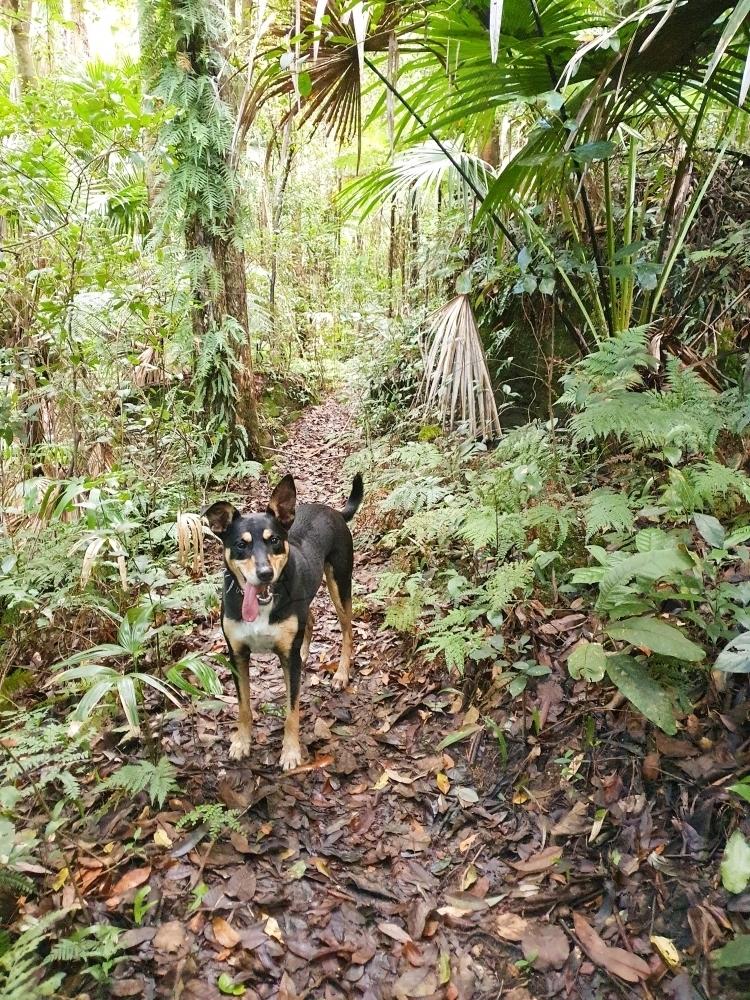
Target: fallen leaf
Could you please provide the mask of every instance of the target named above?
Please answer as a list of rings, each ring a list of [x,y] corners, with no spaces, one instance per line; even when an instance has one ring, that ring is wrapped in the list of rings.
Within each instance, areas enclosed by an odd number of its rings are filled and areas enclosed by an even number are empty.
[[[651,973],[650,967],[642,958],[623,949],[609,947],[581,914],[574,912],[573,916],[575,931],[583,948],[594,963],[601,966],[613,975],[618,976],[626,981],[635,983],[642,979],[648,978]]]
[[[563,930],[557,926],[529,922],[521,940],[521,945],[525,959],[530,960],[535,970],[545,972],[551,969],[560,969],[565,963],[570,952],[569,942]]]
[[[464,891],[469,889],[478,879],[478,873],[474,864],[470,864],[464,874],[461,881],[461,890]]]
[[[677,968],[681,963],[680,955],[676,947],[672,941],[664,936],[652,935],[649,941],[667,965],[672,969]]]
[[[450,966],[450,954],[446,951],[441,951],[439,957],[439,965],[438,969],[439,985],[446,985],[450,980],[451,973]]]
[[[474,842],[479,836],[479,832],[475,832],[468,837],[461,841],[459,845],[459,851],[462,853],[466,853]]]
[[[332,736],[329,726],[322,717],[318,717],[315,722],[313,731],[315,736],[320,739],[331,740]]]
[[[451,786],[450,781],[445,773],[441,771],[436,776],[436,783],[441,793],[446,794],[449,792]]]
[[[464,726],[474,724],[478,722],[480,715],[479,710],[476,706],[472,706],[465,714],[463,720]]]
[[[435,973],[426,968],[410,968],[401,976],[397,979],[393,986],[393,993],[397,1000],[404,1000],[411,997],[427,997],[436,992],[438,987],[438,980]]]
[[[407,931],[395,923],[385,922],[381,922],[377,924],[378,930],[385,935],[401,943],[409,942],[412,940]]]
[[[305,860],[299,860],[287,870],[286,876],[291,880],[298,880],[304,877],[307,870],[307,866]]]
[[[122,895],[133,889],[143,885],[150,877],[152,870],[151,866],[133,869],[124,874],[113,887],[110,894],[111,897]]]
[[[562,847],[551,846],[543,850],[523,861],[516,862],[508,861],[507,864],[516,870],[523,873],[533,873],[543,871],[551,867],[561,859],[562,855]]]
[[[389,781],[388,774],[384,771],[383,773],[376,783],[372,787],[371,785],[372,790],[382,790],[387,786]]]
[[[278,1000],[295,1000],[298,996],[294,982],[286,971],[284,972],[279,985]]]
[[[223,918],[217,915],[212,922],[212,927],[214,935],[219,944],[225,948],[232,949],[241,941],[238,932]]]
[[[153,946],[155,950],[163,952],[172,953],[180,951],[187,943],[187,934],[182,923],[178,920],[173,920],[162,925],[157,931],[153,939]]]
[[[412,823],[412,831],[399,839],[399,845],[401,849],[417,853],[424,851],[430,846],[431,840],[431,835],[415,819]]]
[[[264,930],[266,935],[275,939],[282,944],[285,942],[279,925],[275,918],[269,917],[264,926]]]
[[[365,934],[359,939],[356,950],[351,955],[351,962],[358,965],[364,965],[372,959],[377,951],[377,943],[372,935]]]
[[[456,787],[455,793],[461,806],[464,808],[476,803],[479,799],[478,793],[474,789],[466,787]]]
[[[59,891],[67,881],[70,873],[67,866],[61,869],[52,884],[52,890]]]
[[[395,781],[402,785],[411,785],[415,778],[410,778],[405,775],[393,770],[393,768],[387,767],[384,773],[387,774],[391,781]]]
[[[286,772],[285,776],[287,777],[326,767],[333,762],[334,758],[331,753],[308,763],[302,764]]]
[[[154,842],[157,846],[168,849],[172,847],[172,841],[164,829],[160,827],[158,827],[154,834]]]
[[[110,981],[108,992],[111,997],[130,997],[139,995],[145,991],[146,984],[146,980],[141,978],[130,978]]]
[[[656,781],[660,773],[660,755],[657,751],[645,756],[642,765],[642,775],[645,781]]]
[[[488,905],[487,901],[479,898],[471,893],[467,892],[454,892],[445,894],[446,903],[450,906],[466,912],[474,912],[487,909]]]
[[[591,830],[592,822],[588,816],[588,803],[585,801],[579,801],[574,803],[573,808],[553,826],[550,832],[552,836],[574,836],[587,833]]]
[[[520,942],[526,930],[528,923],[526,919],[516,913],[509,912],[499,914],[496,919],[495,928],[499,937],[507,941]]]

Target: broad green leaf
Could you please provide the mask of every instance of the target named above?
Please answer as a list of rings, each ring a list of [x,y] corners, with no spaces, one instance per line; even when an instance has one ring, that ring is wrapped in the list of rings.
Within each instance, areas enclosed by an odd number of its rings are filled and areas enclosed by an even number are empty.
[[[117,686],[120,699],[128,724],[133,733],[140,733],[138,710],[137,695],[135,684],[132,676],[123,676],[120,680]]]
[[[649,675],[645,667],[627,654],[618,653],[607,657],[607,672],[611,680],[626,698],[648,719],[669,735],[675,735],[677,731],[673,709],[669,696]]]
[[[219,990],[222,994],[232,996],[242,996],[246,991],[246,987],[241,984],[234,984],[230,975],[225,972],[218,977],[217,984]]]
[[[470,294],[472,289],[472,277],[471,272],[468,270],[462,273],[456,280],[455,290],[457,294]]]
[[[312,90],[312,81],[310,75],[306,72],[299,72],[298,79],[298,87],[300,95],[303,98],[308,97]]]
[[[647,528],[638,532],[635,539],[636,548],[639,553],[668,550],[677,548],[677,541],[660,528]]]
[[[746,800],[750,802],[750,783],[744,782],[737,783],[728,787],[728,790],[736,793]]]
[[[615,588],[627,585],[636,577],[652,582],[669,575],[681,572],[694,565],[687,553],[675,548],[668,549],[637,553],[610,567],[605,574],[600,584],[600,595],[597,604],[597,610],[607,610],[611,605],[610,599]]]
[[[750,966],[750,934],[744,934],[738,936],[717,952],[713,962],[714,967],[719,968],[738,968]]]
[[[436,748],[436,752],[440,752],[447,747],[468,738],[483,727],[472,723],[464,726],[460,729],[449,734],[440,742]]]
[[[726,845],[721,865],[722,884],[727,891],[737,894],[744,891],[750,879],[750,846],[738,828],[732,835]]]
[[[86,720],[93,709],[107,694],[114,690],[116,681],[112,680],[104,680],[95,684],[85,692],[78,704],[73,714],[73,719],[82,722]]]
[[[717,549],[723,548],[725,541],[725,531],[718,519],[710,515],[706,515],[699,513],[694,513],[694,522],[700,534],[703,538],[712,548]]]
[[[613,639],[627,642],[640,647],[644,647],[659,654],[689,661],[699,661],[705,658],[705,651],[699,646],[688,639],[676,628],[657,618],[642,617],[627,619],[606,629],[607,634]]]
[[[611,156],[616,148],[614,142],[604,140],[590,142],[574,147],[571,151],[573,158],[579,163],[588,163],[600,160],[606,159]]]
[[[728,673],[750,673],[750,631],[742,633],[731,640],[719,654],[714,665],[715,669]]]
[[[586,642],[576,648],[567,661],[568,670],[571,676],[575,679],[583,678],[587,683],[596,683],[602,680],[606,671],[607,659],[602,644]]]
[[[527,678],[523,673],[513,679],[510,684],[508,689],[511,696],[515,697],[524,691],[527,685]]]

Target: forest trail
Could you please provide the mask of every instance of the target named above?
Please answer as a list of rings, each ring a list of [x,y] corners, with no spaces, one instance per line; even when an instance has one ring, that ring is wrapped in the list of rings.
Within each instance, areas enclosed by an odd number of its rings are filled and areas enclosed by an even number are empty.
[[[283,724],[284,684],[276,656],[253,656],[251,670],[254,716],[254,751],[240,766],[227,757],[235,710],[197,716],[194,727],[176,727],[164,742],[165,752],[179,767],[179,780],[192,804],[218,802],[240,811],[242,832],[218,840],[207,855],[204,842],[182,850],[174,813],[154,818],[179,843],[152,864],[162,869],[159,921],[129,933],[140,944],[145,978],[137,993],[134,966],[119,971],[136,995],[180,997],[184,1000],[212,1000],[222,995],[217,984],[223,973],[249,998],[358,997],[373,1000],[394,996],[472,997],[499,993],[497,943],[490,932],[487,896],[491,879],[477,874],[477,860],[492,840],[479,828],[498,821],[480,807],[465,766],[434,750],[447,729],[457,728],[434,704],[440,680],[407,671],[402,640],[364,610],[360,595],[375,589],[379,557],[363,543],[366,508],[355,520],[355,655],[352,682],[345,692],[333,692],[330,684],[340,651],[340,630],[324,585],[314,601],[315,630],[302,693],[301,742],[311,769],[284,775],[278,765]],[[276,462],[276,473],[294,473],[300,502],[324,501],[340,508],[351,486],[342,471],[353,413],[346,405],[331,400],[307,410],[292,428]],[[195,649],[225,650],[220,629],[215,621],[195,635]],[[268,495],[268,482],[248,483],[247,509],[261,506]],[[191,888],[201,879],[210,887],[196,913],[186,913]],[[227,671],[225,678],[226,702],[237,704]],[[492,851],[483,858],[490,871]]]
[[[645,729],[633,715],[614,721],[611,706],[585,702],[584,688],[554,677],[539,684],[528,706],[539,721],[536,734],[506,727],[507,743],[499,744],[475,707],[468,708],[440,668],[407,659],[404,638],[381,628],[381,618],[365,602],[388,558],[375,547],[374,519],[366,501],[355,521],[355,655],[352,682],[344,693],[330,689],[341,645],[338,624],[324,587],[314,601],[316,626],[302,693],[301,739],[307,767],[285,775],[278,767],[283,725],[284,686],[277,658],[254,656],[250,667],[255,721],[253,755],[239,765],[227,756],[237,707],[227,670],[223,711],[208,708],[167,724],[162,743],[186,795],[155,816],[135,800],[105,836],[122,840],[138,826],[149,869],[134,869],[134,886],[145,871],[158,906],[124,936],[127,957],[116,969],[111,995],[213,1000],[232,994],[255,1000],[435,998],[453,1000],[487,997],[522,1000],[559,995],[576,999],[653,996],[637,979],[660,980],[669,970],[648,944],[654,933],[685,948],[692,933],[713,934],[715,885],[705,825],[719,794],[694,796],[703,775],[722,774],[716,748],[696,761],[693,745],[659,735],[657,745],[684,791],[680,802],[645,795],[640,774]],[[275,472],[295,475],[300,500],[342,505],[351,485],[342,467],[349,450],[358,447],[350,407],[330,399],[305,411],[279,453]],[[541,644],[553,644],[583,616],[530,601],[516,611]],[[210,844],[206,824],[187,836],[176,825],[187,808],[217,803],[239,812],[239,828]],[[217,618],[197,625],[187,644],[196,651],[225,652]],[[270,485],[264,480],[247,484],[247,509],[263,509]],[[601,739],[580,735],[594,716]],[[126,873],[121,903],[134,901]],[[202,883],[209,889],[198,902],[192,890]],[[208,555],[218,568],[218,544]],[[692,991],[689,978],[671,980]]]

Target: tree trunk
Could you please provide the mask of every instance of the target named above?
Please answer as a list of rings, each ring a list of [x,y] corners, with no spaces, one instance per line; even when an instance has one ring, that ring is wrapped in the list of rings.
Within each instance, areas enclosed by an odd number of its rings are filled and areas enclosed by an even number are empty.
[[[16,56],[16,65],[22,93],[33,85],[36,79],[36,73],[30,45],[29,35],[31,0],[3,0],[3,7],[9,14],[11,24],[10,28]]]
[[[226,314],[233,318],[245,332],[245,339],[237,356],[242,366],[235,376],[237,395],[237,423],[243,427],[247,436],[249,457],[262,460],[262,451],[259,438],[259,426],[255,392],[247,301],[247,289],[244,250],[238,248],[231,238],[216,236],[213,242],[214,256],[221,283],[215,306],[220,321]],[[229,230],[234,229],[230,223]]]

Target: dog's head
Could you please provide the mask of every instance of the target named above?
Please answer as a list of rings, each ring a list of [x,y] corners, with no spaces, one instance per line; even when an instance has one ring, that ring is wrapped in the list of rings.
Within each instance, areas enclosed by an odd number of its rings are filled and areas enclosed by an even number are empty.
[[[218,501],[202,511],[212,531],[223,542],[225,563],[243,593],[242,616],[245,621],[254,621],[259,612],[259,607],[270,604],[273,598],[273,589],[289,558],[288,533],[295,518],[296,492],[293,477],[287,474],[272,492],[265,514],[241,514],[229,501]]]

